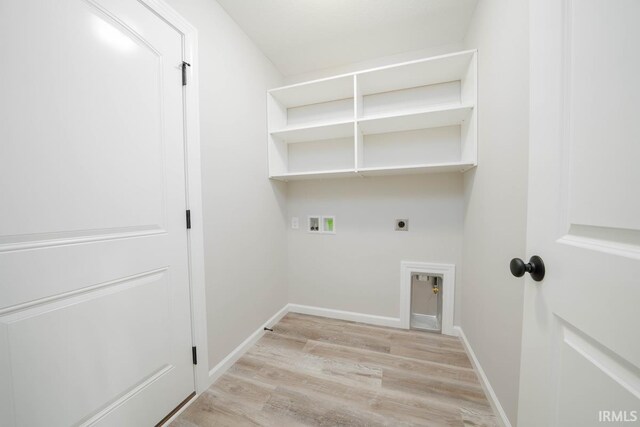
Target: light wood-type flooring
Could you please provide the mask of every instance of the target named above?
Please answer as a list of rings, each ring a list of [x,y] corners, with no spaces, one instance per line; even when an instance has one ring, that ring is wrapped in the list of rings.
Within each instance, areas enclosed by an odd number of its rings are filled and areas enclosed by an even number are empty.
[[[260,425],[267,426],[405,426],[411,425],[432,426],[497,426],[496,420],[475,373],[459,339],[432,333],[394,329],[305,315],[289,313],[262,338],[213,385],[194,402],[172,423],[171,427]]]

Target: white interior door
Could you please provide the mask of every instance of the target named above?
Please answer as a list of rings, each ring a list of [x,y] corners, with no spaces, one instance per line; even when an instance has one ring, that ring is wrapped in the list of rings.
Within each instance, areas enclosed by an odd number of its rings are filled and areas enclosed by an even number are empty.
[[[182,36],[143,4],[129,0],[0,1],[0,151],[0,426],[62,426],[79,425],[152,426],[194,391],[191,338],[187,243],[185,220],[185,178],[181,70]]]
[[[565,426],[640,425],[640,336],[638,332],[640,304],[640,148],[640,4],[637,0],[531,0],[531,132],[528,231],[528,255],[541,255],[546,265],[546,278],[541,282],[526,279],[523,344],[518,426]]]

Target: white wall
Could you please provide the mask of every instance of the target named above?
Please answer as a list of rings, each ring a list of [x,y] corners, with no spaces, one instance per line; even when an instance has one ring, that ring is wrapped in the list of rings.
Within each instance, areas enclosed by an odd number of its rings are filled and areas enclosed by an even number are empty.
[[[213,367],[275,313],[287,303],[285,204],[285,184],[268,181],[267,174],[265,90],[282,84],[281,75],[214,0],[168,0],[169,4],[198,29],[199,45],[200,102],[206,277],[209,350],[209,368]]]
[[[287,195],[288,217],[299,216],[301,225],[301,230],[288,230],[288,263],[289,299],[292,303],[398,318],[399,314],[400,260],[452,263],[460,268],[461,258],[463,201],[462,176],[458,174],[426,175],[289,182]],[[463,50],[463,43],[455,43],[321,70],[285,78],[287,84],[310,80]],[[307,215],[337,215],[337,232],[335,236],[308,235],[304,229]],[[410,218],[409,232],[396,232],[393,227],[395,218]],[[455,324],[460,316],[459,301],[456,300]]]
[[[286,78],[289,83],[475,47],[479,48],[480,98],[479,168],[464,175],[444,174],[278,183],[267,180],[265,90],[283,84],[282,77],[214,0],[167,0],[199,30],[200,43],[201,119],[209,353],[209,367],[215,365],[287,302],[393,317],[399,316],[399,268],[401,260],[455,263],[459,269],[455,324],[460,322],[510,419],[516,420],[518,388],[522,301],[522,288],[508,276],[508,260],[515,256],[524,256],[527,154],[527,3],[502,0],[480,1],[466,43],[444,46]],[[308,214],[336,214],[338,234],[331,236],[308,235],[303,229]],[[410,218],[410,231],[405,233],[393,231],[394,218]],[[300,217],[301,230],[291,230],[288,223],[291,216]]]
[[[463,202],[462,174],[434,174],[408,176],[319,180],[290,182],[288,190],[288,215],[300,217],[301,229],[288,231],[289,269],[289,298],[292,303],[399,318],[400,264],[401,260],[452,263],[460,265],[461,253]],[[336,235],[317,235],[305,232],[306,217],[314,214],[336,215]],[[394,231],[395,218],[409,218],[409,232]]]
[[[510,275],[508,264],[512,257],[525,258],[528,145],[528,1],[483,0],[478,3],[466,41],[467,48],[478,47],[479,83],[479,150],[478,167],[464,176],[465,202],[462,284],[460,291],[462,299],[462,327],[501,404],[513,424],[517,418],[517,409],[523,300],[523,283]]]
[[[458,42],[429,48],[404,52],[395,55],[380,57],[365,61],[356,62],[338,67],[325,68],[310,72],[286,76],[284,78],[286,84],[292,84],[317,79],[379,67],[403,62],[435,56],[458,51],[463,50],[464,46],[462,42]]]

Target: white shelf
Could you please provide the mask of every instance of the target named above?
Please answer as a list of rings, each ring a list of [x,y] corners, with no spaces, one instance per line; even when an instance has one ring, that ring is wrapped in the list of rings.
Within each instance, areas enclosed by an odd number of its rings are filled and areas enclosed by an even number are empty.
[[[445,55],[378,68],[358,73],[358,86],[363,95],[393,91],[454,81],[464,79],[475,54],[473,50]]]
[[[362,168],[358,169],[358,174],[364,176],[377,176],[396,175],[411,174],[434,173],[459,172],[463,172],[477,166],[473,163],[442,163],[440,164],[423,164],[402,166]]]
[[[359,128],[364,135],[406,131],[413,130],[456,125],[461,125],[464,121],[469,119],[473,106],[453,106],[449,107],[398,114],[384,115],[373,117],[363,118],[358,120]]]
[[[353,177],[357,176],[354,169],[342,169],[340,170],[314,171],[304,172],[296,172],[274,175],[270,176],[270,178],[283,181],[298,180],[303,180],[325,178],[336,178]]]
[[[340,178],[362,176],[384,176],[431,173],[463,172],[477,166],[472,163],[443,163],[441,164],[425,164],[404,166],[392,167],[378,167],[355,169],[332,170],[322,171],[298,172],[288,173],[270,176],[270,178],[283,181],[298,180]]]
[[[463,171],[477,165],[477,51],[470,50],[296,84],[271,90],[267,92],[269,175],[271,179],[290,180]]]
[[[340,122],[291,127],[271,132],[271,136],[282,142],[289,144],[294,143],[344,138],[354,137],[354,122],[351,120]]]
[[[309,105],[338,100],[352,98],[354,94],[352,75],[344,75],[287,86],[270,90],[268,93],[283,106],[287,108],[295,107],[305,105]]]

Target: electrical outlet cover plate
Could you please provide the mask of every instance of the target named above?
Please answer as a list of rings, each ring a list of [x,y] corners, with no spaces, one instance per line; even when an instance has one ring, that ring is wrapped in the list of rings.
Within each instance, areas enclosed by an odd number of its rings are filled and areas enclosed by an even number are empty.
[[[408,231],[408,226],[409,220],[407,219],[396,219],[395,222],[395,231]]]

